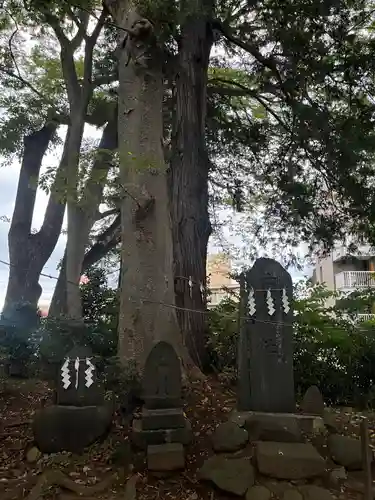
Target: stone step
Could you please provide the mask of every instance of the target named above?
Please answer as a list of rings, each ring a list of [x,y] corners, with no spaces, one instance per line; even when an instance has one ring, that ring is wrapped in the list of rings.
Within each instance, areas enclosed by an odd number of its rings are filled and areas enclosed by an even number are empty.
[[[148,445],[154,445],[166,443],[180,443],[184,445],[189,444],[192,439],[192,432],[190,420],[186,419],[184,427],[173,429],[167,429],[147,430],[143,429],[142,421],[138,419],[133,419],[132,426],[131,439],[133,444],[140,449],[146,449]]]
[[[147,447],[147,464],[148,470],[155,471],[171,471],[185,468],[185,462],[184,449],[182,443],[165,443],[167,444],[151,445]]]
[[[183,428],[185,425],[185,419],[183,411],[181,408],[162,409],[155,409],[151,410],[144,407],[142,410],[142,426],[144,430],[172,429]]]

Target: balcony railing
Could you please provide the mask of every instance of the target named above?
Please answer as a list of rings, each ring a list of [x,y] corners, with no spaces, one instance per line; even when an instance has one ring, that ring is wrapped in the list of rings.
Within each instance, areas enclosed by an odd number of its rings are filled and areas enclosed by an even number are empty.
[[[367,313],[363,313],[361,314],[357,314],[356,316],[356,320],[359,322],[364,322],[368,321],[375,320],[375,314]]]
[[[363,288],[375,287],[375,272],[369,271],[344,271],[335,275],[336,287],[337,290],[353,290]]]

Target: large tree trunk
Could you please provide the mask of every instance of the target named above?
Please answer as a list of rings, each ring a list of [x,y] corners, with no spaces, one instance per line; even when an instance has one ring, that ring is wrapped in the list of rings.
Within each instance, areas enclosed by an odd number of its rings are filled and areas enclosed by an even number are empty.
[[[56,124],[50,123],[38,131],[25,138],[23,157],[18,186],[15,206],[8,238],[9,248],[10,270],[3,314],[4,319],[13,317],[19,306],[27,304],[36,309],[42,290],[39,284],[40,273],[53,252],[60,234],[66,205],[58,199],[56,192],[59,181],[57,177],[61,176],[62,163],[57,170],[56,176],[47,207],[43,224],[39,232],[32,234],[31,229],[37,187],[42,160],[52,136],[56,129]]]
[[[54,317],[72,315],[72,305],[69,310],[68,299],[79,294],[79,309],[80,307],[80,293],[78,285],[84,266],[85,251],[89,241],[89,235],[96,218],[98,208],[103,196],[103,191],[111,164],[114,151],[117,147],[117,108],[115,108],[111,119],[104,128],[94,163],[83,193],[81,200],[75,202],[72,208],[73,212],[70,229],[70,239],[67,244],[62,264],[52,300],[49,315]],[[67,276],[67,261],[74,265],[71,271],[69,282]],[[69,261],[67,257],[69,248],[72,253]],[[79,319],[80,308],[75,315]],[[71,289],[68,293],[68,283]],[[76,278],[72,279],[73,273]]]
[[[122,245],[122,268],[119,331],[119,357],[125,364],[133,362],[140,371],[153,342],[163,339],[171,342],[179,353],[183,355],[182,341],[175,310],[171,219],[168,204],[167,180],[162,141],[163,137],[163,126],[162,115],[163,93],[162,54],[157,44],[152,25],[148,20],[141,17],[132,3],[127,1],[118,1],[114,6],[109,4],[116,23],[128,33],[122,47],[119,63],[119,139],[120,169],[123,197],[121,216],[122,228],[122,240],[127,243]]]
[[[209,163],[205,141],[206,100],[207,74],[213,38],[207,17],[213,10],[212,1],[206,1],[199,12],[192,12],[186,19],[182,28],[175,88],[175,116],[172,140],[172,155],[170,167],[170,193],[173,228],[176,304],[179,308],[178,313],[179,323],[191,356],[200,367],[205,366],[206,302],[205,288],[206,284],[206,265],[208,240],[211,232],[208,209],[208,183]]]

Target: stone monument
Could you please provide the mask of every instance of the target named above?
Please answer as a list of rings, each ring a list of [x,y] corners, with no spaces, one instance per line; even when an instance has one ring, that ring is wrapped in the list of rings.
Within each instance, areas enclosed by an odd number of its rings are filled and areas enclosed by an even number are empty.
[[[266,258],[259,258],[250,271],[241,274],[241,321],[238,350],[238,410],[243,411],[251,410],[259,412],[290,413],[295,412],[295,401],[293,367],[293,312],[292,308],[293,292],[292,281],[288,272],[278,263],[274,260]]]
[[[59,373],[56,392],[56,400],[58,405],[71,406],[94,406],[103,404],[104,400],[104,392],[98,381],[96,367],[93,360],[93,353],[89,347],[75,346],[72,350],[67,353],[60,368]]]
[[[183,445],[189,443],[191,439],[191,424],[185,417],[182,406],[182,388],[180,360],[171,344],[161,341],[154,345],[145,363],[143,379],[143,398],[145,402],[140,419],[133,419],[132,437],[133,443],[137,446],[148,450],[149,466],[154,469],[158,467],[162,470],[176,468],[180,468],[183,462]]]
[[[92,352],[88,347],[76,346],[64,356],[58,375],[55,400],[57,404],[43,408],[36,413],[33,424],[33,429],[35,441],[40,450],[45,453],[53,453],[63,451],[80,452],[99,438],[105,435],[111,424],[113,412],[113,404],[105,401],[104,390],[98,379]]]

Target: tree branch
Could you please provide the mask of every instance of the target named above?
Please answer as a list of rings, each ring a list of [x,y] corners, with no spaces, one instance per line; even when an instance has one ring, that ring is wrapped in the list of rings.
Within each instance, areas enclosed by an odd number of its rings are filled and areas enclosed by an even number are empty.
[[[103,9],[98,19],[91,36],[86,38],[85,48],[84,67],[84,72],[82,88],[82,97],[83,103],[88,103],[91,97],[94,88],[92,78],[93,54],[94,48],[100,33],[104,25],[107,16],[107,12]]]
[[[253,43],[249,42],[245,42],[235,37],[231,31],[227,28],[220,22],[215,22],[215,26],[221,31],[224,37],[235,45],[241,48],[252,55],[255,59],[269,69],[275,77],[281,88],[286,98],[290,100],[291,96],[283,80],[277,67],[277,60],[273,57],[267,57],[262,54],[257,46]]]
[[[81,11],[79,19],[71,9],[68,9],[69,14],[77,26],[78,30],[76,34],[71,41],[71,44],[73,52],[78,49],[87,34],[87,29],[90,17],[88,13],[84,11]]]
[[[80,93],[81,93],[74,60],[74,48],[71,42],[67,37],[62,29],[58,18],[45,10],[44,14],[46,21],[52,28],[60,44],[61,49],[60,56],[65,84],[66,84],[68,97],[71,109],[79,104]]]
[[[110,216],[119,214],[120,210],[119,208],[113,208],[115,209],[110,209],[103,212],[98,211],[97,215],[96,216],[96,222]]]
[[[121,218],[120,213],[113,222],[102,234],[98,236],[97,241],[88,251],[85,255],[82,266],[82,272],[86,271],[88,268],[98,261],[103,257],[111,250],[115,248],[121,239]]]

